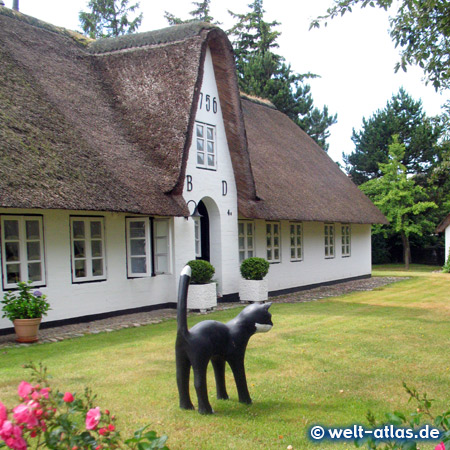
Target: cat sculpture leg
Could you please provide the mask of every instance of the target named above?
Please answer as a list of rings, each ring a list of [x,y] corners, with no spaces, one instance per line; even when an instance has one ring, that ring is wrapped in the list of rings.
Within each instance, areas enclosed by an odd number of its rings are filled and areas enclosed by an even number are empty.
[[[251,336],[257,332],[268,332],[273,326],[269,310],[271,303],[260,304],[256,303],[246,307],[233,319],[226,324],[211,320],[202,321],[189,330],[187,326],[187,295],[190,278],[190,267],[186,266],[183,270],[180,277],[177,312],[176,366],[177,376],[177,384],[179,393],[180,407],[184,409],[194,409],[189,392],[189,379],[191,366],[194,373],[194,384],[198,400],[198,411],[203,414],[211,414],[213,411],[209,402],[207,392],[207,366],[211,360],[214,369],[218,399],[228,399],[225,381],[225,362],[229,363],[234,376],[238,392],[239,401],[248,404],[252,403],[248,388],[246,378],[244,362],[246,347]]]

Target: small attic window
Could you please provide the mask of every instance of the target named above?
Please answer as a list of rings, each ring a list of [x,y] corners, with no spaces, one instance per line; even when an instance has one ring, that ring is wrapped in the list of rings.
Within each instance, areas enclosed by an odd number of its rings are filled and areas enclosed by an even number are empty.
[[[215,126],[198,122],[196,122],[195,127],[197,163],[197,167],[215,170],[217,165],[216,138],[216,131]]]

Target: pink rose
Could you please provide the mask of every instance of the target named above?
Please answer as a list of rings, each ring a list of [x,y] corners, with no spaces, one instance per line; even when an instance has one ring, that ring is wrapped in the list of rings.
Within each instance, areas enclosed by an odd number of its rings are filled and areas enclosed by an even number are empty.
[[[73,402],[74,401],[74,397],[73,396],[70,392],[66,392],[64,395],[63,400],[64,402],[69,403]]]
[[[445,447],[444,443],[442,442],[436,446],[435,449],[436,450],[446,450]]]
[[[7,419],[7,410],[4,404],[0,402],[0,428],[1,428],[3,424]]]
[[[24,381],[23,381],[19,384],[18,389],[18,394],[21,398],[26,399],[28,399],[28,397],[32,392],[34,389],[32,385],[31,384]]]
[[[86,418],[86,429],[91,430],[95,429],[99,423],[101,416],[100,409],[101,408],[97,407],[88,411]]]
[[[50,398],[49,397],[50,388],[44,388],[40,390],[39,394],[45,398],[46,399]]]
[[[13,409],[13,416],[15,420],[18,424],[26,424],[30,430],[38,425],[38,421],[36,413],[37,409],[40,405],[36,402],[30,402],[27,404],[21,404]]]

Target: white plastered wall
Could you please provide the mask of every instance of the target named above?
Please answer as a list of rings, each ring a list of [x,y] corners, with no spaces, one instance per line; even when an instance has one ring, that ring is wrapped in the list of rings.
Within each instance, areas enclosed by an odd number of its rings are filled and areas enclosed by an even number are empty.
[[[268,288],[270,292],[321,283],[368,275],[371,275],[371,225],[351,224],[351,256],[342,258],[341,247],[341,224],[335,222],[335,258],[325,258],[324,241],[324,224],[317,222],[303,222],[303,261],[290,261],[290,250],[289,221],[281,221],[281,263],[271,263],[268,276]],[[256,250],[256,256],[266,258],[266,222],[262,220],[255,220]]]
[[[32,214],[42,215],[43,220],[46,286],[41,289],[47,296],[52,308],[44,321],[52,321],[155,305],[176,302],[176,286],[178,278],[179,260],[183,260],[182,253],[188,254],[190,250],[186,237],[190,230],[185,219],[170,219],[171,261],[171,273],[141,278],[127,278],[126,249],[125,218],[133,215],[121,213],[97,213],[77,211],[47,210],[0,209],[0,215],[5,214],[27,215]],[[107,280],[82,283],[72,283],[71,261],[70,215],[83,216],[104,216],[106,264]],[[8,328],[13,325],[6,319],[0,319],[0,328]],[[3,282],[0,286],[0,295],[3,299]],[[178,247],[176,257],[174,250],[175,242]],[[175,226],[177,233],[177,239],[173,238]]]
[[[445,233],[445,260],[446,262],[448,258],[450,253],[450,225],[446,228]]]
[[[196,114],[196,121],[216,127],[217,168],[213,170],[197,167],[197,154],[196,149],[195,126],[186,169],[186,177],[189,177],[189,183],[185,181],[183,196],[187,202],[194,201],[191,205],[198,204],[202,199],[207,207],[210,221],[210,234],[211,262],[215,268],[215,274],[214,279],[218,281],[218,291],[219,295],[238,293],[239,273],[237,222],[237,193],[233,169],[227,141],[223,119],[210,50],[207,49],[204,66],[204,72],[201,90],[201,97]],[[189,238],[194,244],[194,231],[193,218],[187,219],[191,224],[191,234]],[[206,96],[209,95],[209,111],[207,110]],[[214,99],[217,103],[217,109],[214,113],[213,106]],[[224,195],[224,186],[222,182],[226,182],[226,195]]]

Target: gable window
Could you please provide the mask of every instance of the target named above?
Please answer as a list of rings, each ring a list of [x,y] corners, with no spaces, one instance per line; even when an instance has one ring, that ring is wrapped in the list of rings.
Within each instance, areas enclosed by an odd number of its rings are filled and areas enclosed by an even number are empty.
[[[325,258],[334,258],[335,254],[335,244],[334,240],[335,232],[335,228],[334,224],[325,224],[324,227],[324,238]]]
[[[215,126],[196,122],[195,127],[197,158],[197,167],[212,169],[216,169],[217,164],[216,139],[216,133]]]
[[[148,216],[142,218],[126,218],[127,244],[127,274],[129,278],[134,278],[147,277],[158,274],[170,273],[170,262],[169,219],[155,219],[151,220]]]
[[[342,224],[341,229],[342,252],[342,257],[349,257],[351,254],[351,226],[348,224]]]
[[[71,227],[72,261],[72,276],[73,282],[98,281],[106,279],[105,255],[104,232],[104,219],[101,217],[71,217],[70,221]]]
[[[17,286],[16,282],[23,281],[31,281],[33,285],[38,286],[45,285],[44,243],[43,242],[43,225],[41,216],[3,216],[1,221],[2,253],[2,268],[4,284],[4,288],[13,288]]]
[[[247,221],[238,221],[239,247],[239,259],[240,263],[246,259],[254,256],[254,223]]]
[[[281,241],[280,234],[280,223],[266,223],[266,235],[267,257],[266,259],[270,262],[281,262],[280,241]]]
[[[302,240],[303,238],[302,227],[302,223],[290,223],[290,255],[291,261],[301,261],[303,258],[303,244]]]

